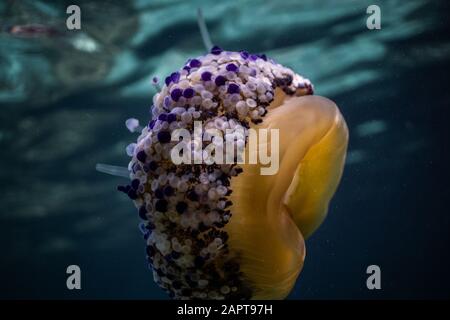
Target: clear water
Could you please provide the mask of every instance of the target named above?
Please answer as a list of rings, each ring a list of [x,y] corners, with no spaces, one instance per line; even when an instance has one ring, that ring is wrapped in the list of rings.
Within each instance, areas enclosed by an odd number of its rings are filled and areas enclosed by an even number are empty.
[[[450,282],[449,232],[450,216],[444,202],[450,194],[446,178],[448,140],[450,40],[447,23],[449,8],[444,1],[378,1],[382,14],[382,30],[366,29],[366,9],[373,1],[341,0],[259,1],[76,1],[82,12],[82,31],[65,30],[65,8],[75,1],[0,1],[0,208],[0,298],[167,298],[154,283],[145,261],[144,242],[137,227],[138,218],[132,203],[114,188],[124,180],[95,172],[97,162],[127,165],[125,146],[136,137],[124,128],[125,119],[134,116],[146,122],[154,90],[150,82],[154,75],[163,77],[183,64],[187,58],[204,53],[195,18],[196,7],[202,7],[214,42],[227,50],[262,52],[311,79],[318,94],[332,98],[340,107],[350,129],[349,154],[342,183],[331,204],[329,216],[322,227],[307,243],[307,260],[290,299],[407,298],[448,298]],[[7,31],[9,26],[38,23],[57,29],[58,35],[18,38]],[[82,271],[82,291],[69,291],[66,287],[66,266],[78,264]],[[382,290],[370,291],[366,288],[366,267],[371,264],[380,265],[382,272]]]

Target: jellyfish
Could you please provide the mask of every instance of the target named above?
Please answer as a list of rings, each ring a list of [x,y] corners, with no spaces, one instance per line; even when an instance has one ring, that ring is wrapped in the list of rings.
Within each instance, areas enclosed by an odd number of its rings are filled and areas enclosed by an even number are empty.
[[[329,204],[342,176],[348,140],[348,130],[344,119],[337,106],[329,99],[314,95],[314,88],[310,81],[263,54],[253,54],[244,50],[237,52],[227,51],[212,45],[201,14],[199,14],[199,24],[203,40],[209,52],[201,56],[189,59],[181,68],[168,75],[161,86],[154,82],[159,91],[154,95],[151,110],[152,118],[143,128],[135,118],[126,121],[129,131],[141,133],[136,141],[128,146],[126,152],[132,158],[127,168],[98,164],[97,170],[130,178],[130,184],[118,186],[134,203],[141,221],[140,225],[146,244],[146,254],[155,282],[174,299],[216,299],[220,300],[267,299],[284,299],[291,291],[303,266],[306,254],[305,241],[319,227],[326,217]],[[245,130],[267,128],[279,129],[279,171],[275,174],[263,176],[260,172],[262,164],[236,163],[216,164],[194,163],[174,164],[170,156],[174,143],[171,133],[181,128],[193,131],[193,123],[198,120],[224,134],[226,130]],[[240,141],[246,151],[248,147],[248,135],[244,134]],[[204,146],[213,142],[203,141]]]

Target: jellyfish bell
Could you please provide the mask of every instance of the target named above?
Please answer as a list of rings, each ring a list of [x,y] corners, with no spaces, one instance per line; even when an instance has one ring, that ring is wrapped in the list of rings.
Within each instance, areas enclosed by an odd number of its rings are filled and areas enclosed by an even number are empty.
[[[316,96],[286,97],[281,104],[271,109],[258,127],[280,128],[280,169],[276,176],[259,174],[259,165],[242,164],[243,173],[231,180],[231,187],[233,191],[231,195],[233,218],[224,228],[229,235],[229,245],[232,250],[246,253],[241,255],[241,270],[253,286],[255,299],[281,299],[289,294],[302,268],[306,253],[304,239],[308,238],[322,223],[328,211],[328,205],[336,189],[342,174],[348,138],[348,132],[345,122],[336,105],[328,99]]]
[[[99,164],[97,170],[131,178],[130,184],[117,187],[132,199],[143,222],[141,226],[147,245],[147,256],[156,283],[176,299],[283,299],[289,294],[302,268],[306,253],[305,241],[322,223],[327,213],[329,203],[341,178],[348,140],[348,131],[344,120],[336,105],[328,99],[313,95],[313,86],[309,80],[263,55],[251,54],[245,51],[232,52],[213,46],[208,54],[188,60],[184,66],[167,77],[153,100],[152,120],[142,129],[135,118],[125,122],[130,131],[141,131],[137,141],[126,148],[131,160],[127,169]],[[198,119],[219,131],[246,129],[276,129],[279,133],[279,143],[273,144],[271,140],[257,140],[258,148],[252,148],[247,134],[242,138],[246,155],[251,158],[256,150],[264,149],[279,156],[279,168],[275,174],[261,175],[264,163],[207,164],[203,163],[174,164],[171,160],[171,149],[179,142],[171,140],[171,133],[181,128],[195,132],[194,122]],[[210,42],[203,20],[198,20],[205,44]]]

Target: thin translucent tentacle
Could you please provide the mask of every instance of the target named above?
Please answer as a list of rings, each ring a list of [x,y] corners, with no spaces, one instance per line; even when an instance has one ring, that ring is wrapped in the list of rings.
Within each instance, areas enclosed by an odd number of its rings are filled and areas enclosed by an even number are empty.
[[[200,31],[204,45],[207,51],[208,51],[212,48],[212,44],[210,36],[205,22],[203,17],[202,10],[199,8],[197,12],[197,20]]]
[[[111,165],[99,163],[97,164],[96,165],[96,170],[100,172],[120,177],[130,178],[129,177],[130,174],[128,169],[124,167]]]

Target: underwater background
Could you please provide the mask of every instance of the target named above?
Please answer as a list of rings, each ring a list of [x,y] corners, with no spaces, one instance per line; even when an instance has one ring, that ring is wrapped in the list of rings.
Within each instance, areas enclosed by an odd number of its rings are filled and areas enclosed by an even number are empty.
[[[0,299],[41,299],[52,298],[75,299],[166,299],[167,295],[155,285],[145,259],[145,244],[138,227],[139,219],[132,202],[115,188],[125,179],[101,174],[94,169],[97,162],[126,166],[129,160],[124,148],[137,137],[125,129],[124,121],[133,116],[146,123],[155,90],[150,83],[153,76],[163,78],[190,58],[205,53],[196,22],[196,9],[201,6],[214,43],[227,50],[244,50],[266,54],[311,80],[317,94],[334,100],[346,119],[350,132],[349,151],[342,181],[331,203],[328,217],[320,228],[307,242],[307,259],[290,299],[413,299],[450,298],[450,215],[446,201],[450,200],[448,141],[450,52],[449,5],[444,1],[360,1],[352,0],[246,1],[24,1],[0,0]],[[53,32],[32,37],[19,37],[10,32],[11,25],[43,24]],[[75,3],[81,7],[81,31],[68,31],[66,27],[66,7]],[[66,286],[66,267],[73,264],[81,266],[82,290],[68,290]],[[381,267],[382,290],[368,290],[366,268],[373,263]],[[366,9],[371,3],[381,7],[381,30],[368,30]]]

